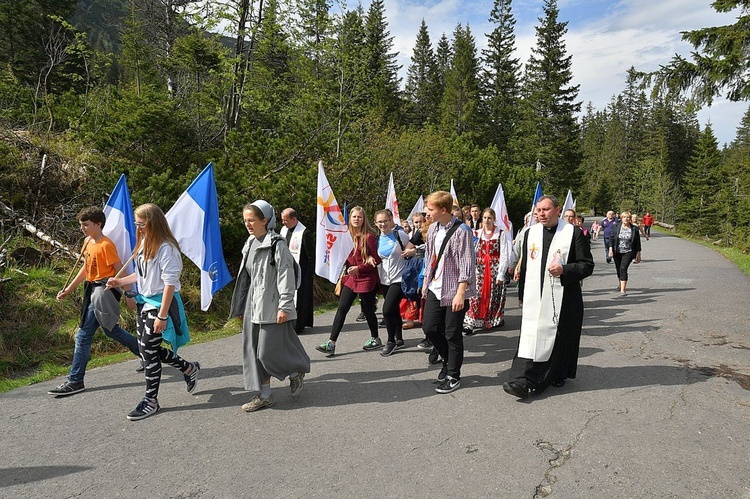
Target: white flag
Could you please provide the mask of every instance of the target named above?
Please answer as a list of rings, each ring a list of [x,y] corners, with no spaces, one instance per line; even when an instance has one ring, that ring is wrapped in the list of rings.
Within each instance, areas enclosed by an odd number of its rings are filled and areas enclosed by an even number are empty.
[[[502,184],[498,184],[497,190],[490,206],[495,212],[497,217],[496,222],[497,226],[503,231],[508,241],[508,261],[513,261],[514,259],[513,250],[513,228],[511,223],[509,217],[503,191]]]
[[[354,246],[345,218],[324,173],[322,160],[318,166],[317,193],[316,240],[316,256],[315,271],[318,276],[328,279],[331,283],[336,283],[340,275],[344,262]]]
[[[385,208],[390,209],[393,214],[393,218],[396,225],[401,225],[401,220],[399,214],[397,197],[395,191],[393,176],[391,172],[387,192]]]
[[[420,195],[420,196],[410,213],[407,220],[411,221],[414,215],[418,213],[424,213],[424,200],[422,195]]]
[[[575,210],[575,202],[573,198],[571,190],[568,190],[561,214],[564,214],[566,210],[570,209]]]
[[[451,195],[453,199],[453,204],[456,206],[460,207],[460,205],[458,201],[454,186],[453,179],[451,179],[450,192]]]

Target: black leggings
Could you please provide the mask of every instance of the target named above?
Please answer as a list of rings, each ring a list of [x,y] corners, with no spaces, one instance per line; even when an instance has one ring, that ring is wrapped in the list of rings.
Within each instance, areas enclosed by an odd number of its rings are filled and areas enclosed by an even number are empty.
[[[618,278],[621,281],[628,281],[628,268],[631,263],[633,259],[633,252],[632,251],[625,253],[614,253],[614,260]]]
[[[362,310],[365,315],[370,331],[372,338],[378,338],[378,323],[375,311],[376,307],[376,290],[365,293],[356,293],[346,285],[342,285],[338,308],[333,322],[330,336],[330,340],[335,342],[340,334],[347,315],[358,294],[362,303]]]
[[[162,368],[162,362],[169,364],[184,373],[190,369],[190,364],[170,350],[161,346],[162,340],[162,333],[157,334],[153,332],[154,324],[158,311],[154,309],[142,312],[143,305],[139,305],[137,320],[138,341],[140,353],[145,363],[146,398],[157,399],[160,384]]]
[[[400,312],[400,302],[403,297],[401,283],[397,282],[390,285],[385,285],[381,284],[381,292],[384,297],[383,310],[383,314],[387,331],[389,344],[397,341],[403,341],[402,327],[403,325]]]

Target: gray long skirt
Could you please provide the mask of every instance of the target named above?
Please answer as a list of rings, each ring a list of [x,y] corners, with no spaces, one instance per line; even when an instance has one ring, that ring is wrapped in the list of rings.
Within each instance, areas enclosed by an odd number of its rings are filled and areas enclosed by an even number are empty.
[[[243,321],[243,366],[244,388],[249,391],[259,391],[263,380],[272,376],[280,380],[299,372],[310,373],[310,359],[299,339],[294,329],[294,321],[290,321],[280,324],[256,324],[249,321]]]

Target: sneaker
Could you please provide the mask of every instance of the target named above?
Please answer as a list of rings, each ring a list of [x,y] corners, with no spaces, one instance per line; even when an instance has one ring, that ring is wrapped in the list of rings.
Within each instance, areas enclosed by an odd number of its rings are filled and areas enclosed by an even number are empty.
[[[437,379],[440,383],[444,382],[447,377],[448,370],[447,363],[448,362],[443,362],[443,364],[441,370],[438,375]]]
[[[273,395],[270,395],[268,399],[264,399],[259,396],[261,395],[257,395],[251,399],[251,401],[243,405],[242,404],[242,409],[247,412],[254,412],[264,408],[271,407],[274,405]]]
[[[82,382],[72,382],[66,381],[61,384],[55,388],[48,391],[47,393],[58,397],[62,397],[72,395],[81,392],[85,390],[84,383]]]
[[[381,319],[381,321],[379,321],[378,326],[380,327],[384,327],[386,326],[385,319]]]
[[[139,364],[135,371],[138,372],[144,372],[145,370],[145,362],[143,359],[139,359]]]
[[[198,361],[191,363],[193,368],[190,374],[183,374],[183,376],[187,386],[187,392],[192,393],[195,389],[197,385],[198,373],[201,367]]]
[[[394,343],[388,342],[383,348],[381,352],[381,355],[385,357],[389,356],[395,351],[396,347],[396,343]]]
[[[460,379],[456,379],[449,377],[445,377],[447,378],[434,389],[438,393],[445,394],[450,393],[456,390],[460,387]]]
[[[328,340],[322,344],[315,347],[318,351],[323,353],[330,357],[335,354],[335,344],[330,340]]]
[[[133,421],[140,420],[148,417],[153,415],[158,411],[160,407],[157,401],[153,402],[152,403],[149,399],[145,399],[139,403],[135,410],[134,410],[127,415],[127,419]]]
[[[403,339],[399,340],[397,338],[395,345],[395,349],[400,349],[405,347],[405,343]]]
[[[429,364],[436,364],[440,361],[440,357],[438,352],[436,348],[434,347],[433,347],[429,354],[428,361]]]
[[[426,339],[424,339],[424,340],[417,344],[417,348],[421,350],[425,350],[428,354],[433,348],[433,346],[430,340]]]
[[[383,345],[382,342],[379,337],[372,337],[363,345],[363,349],[366,350],[374,350],[379,348]]]
[[[366,318],[363,312],[360,312],[360,313],[355,320],[357,321],[355,322],[365,322],[366,320]]]
[[[304,380],[305,372],[299,372],[297,377],[293,378],[290,378],[290,384],[291,394],[292,398],[297,398],[301,393],[303,389],[304,385]]]

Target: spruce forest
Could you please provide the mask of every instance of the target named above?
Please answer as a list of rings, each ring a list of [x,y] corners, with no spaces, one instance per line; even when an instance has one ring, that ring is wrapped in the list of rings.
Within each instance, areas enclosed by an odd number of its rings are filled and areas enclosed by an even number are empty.
[[[746,113],[733,142],[721,149],[709,125],[701,129],[695,111],[719,93],[737,101],[748,100],[748,1],[724,1],[711,4],[718,10],[741,9],[737,25],[690,32],[685,35],[702,55],[696,62],[676,59],[656,74],[641,74],[634,60],[622,89],[603,110],[580,101],[565,40],[567,22],[560,18],[556,0],[546,0],[536,28],[536,43],[527,61],[516,58],[512,0],[496,0],[487,15],[494,29],[486,35],[459,21],[452,32],[431,40],[427,23],[414,27],[413,57],[403,73],[397,63],[384,0],[353,6],[328,0],[227,0],[219,3],[184,0],[9,0],[0,5],[0,201],[54,237],[72,245],[79,237],[74,217],[82,206],[102,203],[122,173],[126,173],[134,205],[152,201],[167,210],[207,162],[214,161],[227,260],[234,261],[247,234],[241,223],[241,206],[254,199],[265,198],[279,208],[294,206],[309,227],[315,218],[316,163],[321,159],[340,204],[362,205],[370,212],[383,206],[388,175],[393,172],[400,204],[407,213],[419,196],[454,183],[461,202],[487,206],[501,181],[514,225],[519,228],[537,181],[541,181],[545,192],[562,198],[570,188],[583,211],[647,210],[686,233],[744,249],[750,248],[750,111]],[[706,67],[717,60],[727,75]],[[486,49],[478,50],[477,38],[486,36]]]

